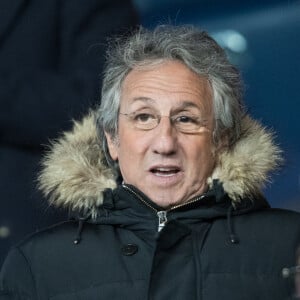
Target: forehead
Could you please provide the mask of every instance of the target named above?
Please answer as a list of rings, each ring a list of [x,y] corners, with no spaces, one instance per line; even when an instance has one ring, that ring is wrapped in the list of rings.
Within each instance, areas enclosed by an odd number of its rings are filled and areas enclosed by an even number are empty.
[[[212,90],[208,79],[195,73],[182,63],[178,61],[166,61],[161,63],[149,66],[137,67],[131,71],[129,73],[125,78],[122,85],[121,102],[121,106],[136,105],[135,103],[144,102],[152,105],[163,106],[161,105],[181,106],[183,102],[188,103],[193,103],[198,106],[210,106],[212,98]]]

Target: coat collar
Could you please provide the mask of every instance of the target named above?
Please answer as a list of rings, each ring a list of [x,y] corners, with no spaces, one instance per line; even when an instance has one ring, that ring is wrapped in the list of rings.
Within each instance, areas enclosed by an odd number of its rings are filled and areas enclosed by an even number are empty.
[[[145,233],[150,239],[159,235],[157,235],[166,225],[174,222],[183,224],[189,228],[195,228],[201,224],[200,220],[210,223],[213,220],[220,218],[227,218],[227,223],[229,222],[228,232],[233,233],[231,222],[230,220],[232,216],[245,214],[270,207],[264,198],[260,197],[253,201],[244,198],[242,202],[236,204],[235,208],[233,209],[231,201],[227,194],[222,191],[221,183],[214,179],[214,187],[198,197],[193,198],[191,202],[186,203],[179,207],[163,208],[158,206],[153,202],[144,194],[132,185],[120,185],[113,190],[109,189],[104,190],[103,204],[97,208],[97,214],[93,217],[90,215],[80,215],[73,211],[72,219],[94,224],[111,225],[115,225],[135,231],[145,238]],[[163,212],[163,224],[159,221],[162,215]]]
[[[42,163],[42,169],[39,176],[39,187],[49,199],[53,205],[65,207],[75,211],[92,212],[93,217],[97,216],[98,207],[103,203],[103,194],[106,189],[113,189],[117,186],[114,172],[107,166],[100,144],[96,129],[94,114],[91,113],[80,122],[75,122],[72,131],[64,133],[62,137],[52,143],[49,150]],[[232,148],[222,153],[211,176],[208,180],[209,187],[213,188],[213,183],[216,179],[221,183],[225,192],[232,200],[235,205],[245,199],[253,199],[260,195],[262,187],[269,179],[268,174],[281,163],[281,150],[274,144],[273,134],[249,117],[245,116],[242,121],[242,133],[240,138]]]

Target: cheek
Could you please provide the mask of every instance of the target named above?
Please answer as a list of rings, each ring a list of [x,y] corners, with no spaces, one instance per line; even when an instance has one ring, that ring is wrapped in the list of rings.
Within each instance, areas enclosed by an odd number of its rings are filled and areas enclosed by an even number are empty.
[[[187,151],[186,152],[186,158],[190,161],[190,165],[192,169],[195,173],[200,174],[205,174],[205,175],[209,174],[212,170],[215,164],[216,158],[216,149],[213,143],[211,138],[207,137],[192,143],[193,147],[186,147]]]
[[[130,166],[130,164],[135,164],[136,162],[142,158],[147,148],[147,140],[145,139],[145,135],[143,136],[136,132],[124,131],[120,131],[119,136],[119,146],[118,150],[119,164],[121,165],[125,165]]]
[[[138,185],[137,179],[142,177],[142,173],[145,168],[146,162],[145,164],[146,158],[146,148],[145,143],[142,137],[137,137],[136,134],[127,134],[125,135],[120,135],[119,141],[118,156],[118,160],[120,169],[123,179],[127,183],[135,185]]]

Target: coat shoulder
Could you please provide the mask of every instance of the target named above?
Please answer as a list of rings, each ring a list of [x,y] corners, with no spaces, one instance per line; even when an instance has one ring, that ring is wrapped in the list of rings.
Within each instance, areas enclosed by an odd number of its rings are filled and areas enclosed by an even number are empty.
[[[77,220],[71,220],[58,223],[53,225],[45,228],[33,233],[26,237],[15,246],[17,248],[26,255],[32,255],[32,253],[41,253],[44,251],[50,251],[54,252],[63,249],[73,248],[79,245],[81,239],[83,243],[93,243],[92,240],[97,241],[97,243],[101,242],[106,243],[106,238],[111,235],[107,233],[112,231],[111,226],[106,225],[102,225],[93,224],[86,222],[80,225],[80,222]]]
[[[289,224],[292,226],[300,226],[300,212],[285,209],[279,208],[268,208],[258,211],[253,211],[255,212],[249,214],[250,219],[254,218],[258,225],[261,222],[265,223],[269,223],[273,226],[288,226]]]
[[[257,211],[254,211],[246,215],[242,215],[240,222],[244,224],[245,230],[254,233],[258,236],[264,236],[267,238],[272,239],[272,238],[280,240],[286,240],[298,242],[300,246],[300,213],[295,211],[277,208],[268,208]],[[239,223],[239,221],[236,222]]]

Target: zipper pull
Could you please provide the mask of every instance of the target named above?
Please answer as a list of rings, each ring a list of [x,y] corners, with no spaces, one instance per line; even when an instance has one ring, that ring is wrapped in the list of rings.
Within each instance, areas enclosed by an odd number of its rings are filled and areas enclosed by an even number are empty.
[[[160,232],[164,227],[167,222],[167,212],[165,211],[159,211],[157,212],[158,220],[158,232]]]

